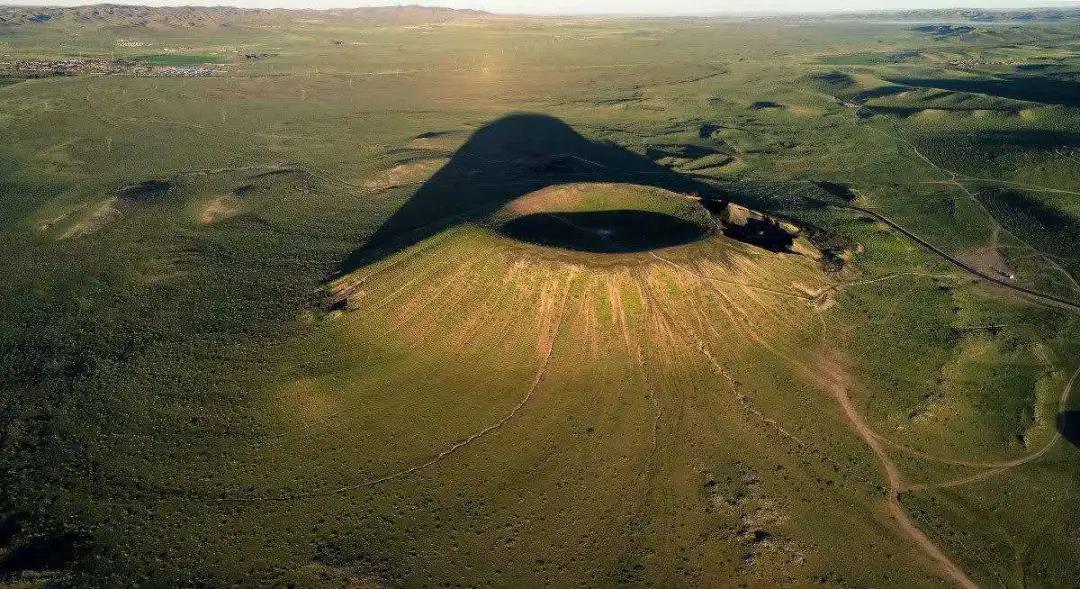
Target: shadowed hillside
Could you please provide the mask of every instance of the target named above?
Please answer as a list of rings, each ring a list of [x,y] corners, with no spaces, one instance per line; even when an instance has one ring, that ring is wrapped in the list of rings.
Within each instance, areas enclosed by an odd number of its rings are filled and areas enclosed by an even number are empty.
[[[1080,447],[1080,410],[1069,410],[1061,412],[1058,422],[1059,430],[1065,439],[1074,446]]]
[[[1080,106],[1080,84],[1072,80],[1049,76],[1007,76],[989,79],[932,79],[899,77],[888,81],[913,87],[981,94],[995,97],[1071,107]]]

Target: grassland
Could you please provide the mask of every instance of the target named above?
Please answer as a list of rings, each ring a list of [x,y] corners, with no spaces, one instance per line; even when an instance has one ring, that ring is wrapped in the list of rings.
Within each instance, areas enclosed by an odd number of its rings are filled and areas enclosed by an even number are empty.
[[[830,586],[1071,586],[1080,575],[1080,455],[1073,384],[1080,369],[1078,111],[1073,99],[1080,57],[1075,20],[992,23],[958,29],[877,20],[545,19],[415,13],[356,18],[195,11],[165,15],[117,9],[91,18],[7,19],[0,29],[3,59],[139,58],[161,65],[217,64],[217,75],[195,78],[84,74],[0,83],[0,442],[0,581],[15,586]]]
[[[212,54],[186,54],[165,53],[161,54],[155,54],[137,55],[133,56],[134,60],[152,65],[163,66],[183,66],[198,65],[208,63],[213,63],[218,57]]]

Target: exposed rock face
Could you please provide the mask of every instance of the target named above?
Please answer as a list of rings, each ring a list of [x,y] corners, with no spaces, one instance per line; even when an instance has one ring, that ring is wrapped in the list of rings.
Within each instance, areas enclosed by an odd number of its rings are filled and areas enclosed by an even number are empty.
[[[786,251],[793,251],[794,244],[801,231],[798,227],[789,222],[773,218],[765,214],[734,203],[727,203],[718,216],[723,226],[723,231],[725,235],[777,252]]]

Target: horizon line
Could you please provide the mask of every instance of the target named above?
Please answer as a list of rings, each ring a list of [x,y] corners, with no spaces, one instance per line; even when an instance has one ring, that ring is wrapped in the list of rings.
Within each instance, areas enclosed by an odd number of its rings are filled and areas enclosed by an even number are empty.
[[[228,8],[249,11],[326,12],[338,10],[354,10],[400,8],[423,8],[482,13],[497,16],[562,16],[585,17],[710,17],[733,16],[809,16],[899,14],[968,11],[1000,12],[1058,10],[1080,10],[1080,0],[1050,0],[1046,3],[1033,6],[1023,6],[1015,4],[995,4],[989,3],[985,6],[954,6],[907,8],[900,7],[866,8],[823,7],[795,10],[783,8],[750,10],[730,9],[717,9],[698,11],[649,12],[633,11],[538,11],[472,8],[461,8],[437,4],[425,4],[420,2],[392,3],[380,5],[344,5],[320,7],[260,6],[244,6],[228,2],[200,4],[178,3],[149,4],[134,2],[115,1],[62,4],[43,3],[33,0],[22,2],[16,0],[12,2],[0,2],[0,9],[9,8],[73,9],[100,6],[115,6],[119,7],[177,9],[189,8],[202,9]]]

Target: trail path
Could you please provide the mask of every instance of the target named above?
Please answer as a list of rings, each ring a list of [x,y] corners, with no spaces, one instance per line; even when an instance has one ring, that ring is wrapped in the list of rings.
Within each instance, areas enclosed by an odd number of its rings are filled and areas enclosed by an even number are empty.
[[[1059,429],[1055,429],[1053,436],[1040,448],[1034,452],[1008,460],[998,461],[965,461],[939,457],[916,450],[878,435],[874,434],[875,438],[901,450],[925,460],[948,464],[990,469],[973,475],[940,483],[909,484],[905,489],[910,491],[947,487],[954,487],[978,481],[1033,461],[1043,456],[1063,438],[1063,434]],[[1058,411],[1059,415],[1068,406],[1072,390],[1077,379],[1080,375],[1080,367],[1078,367],[1064,386],[1058,401]]]
[[[978,588],[977,584],[930,539],[909,517],[900,501],[901,493],[939,488],[950,488],[977,482],[1038,459],[1044,455],[1063,438],[1059,430],[1039,450],[1021,457],[1000,461],[965,461],[938,457],[908,447],[878,435],[866,422],[849,395],[849,383],[841,370],[832,370],[824,380],[827,389],[835,397],[851,427],[872,451],[885,473],[887,482],[887,504],[889,512],[902,531],[920,550],[934,561],[943,575],[965,589]],[[852,204],[839,205],[834,206],[864,213],[884,223],[950,263],[979,278],[1033,298],[1040,302],[1075,312],[1080,312],[1080,303],[1014,284],[991,275],[955,257],[888,217],[876,211]],[[943,463],[989,469],[972,475],[939,483],[927,484],[923,483],[911,484],[905,482],[896,464],[885,449],[886,444],[923,459]],[[991,182],[1024,187],[1033,190],[1071,194],[1076,192],[982,178],[964,177],[933,162],[896,129],[897,136],[923,161],[946,176],[946,180],[931,183],[956,187],[985,212],[994,223],[992,241],[997,248],[1001,233],[1005,233],[1038,254],[1042,253],[1004,228],[977,197],[963,184],[963,180]],[[1059,402],[1059,413],[1067,406],[1073,386],[1080,373],[1079,367],[1064,386]],[[1080,286],[1072,275],[1046,255],[1040,255],[1056,270],[1064,275],[1073,287],[1080,290]],[[854,284],[871,283],[896,277],[900,274],[892,274]]]
[[[884,444],[907,448],[883,438],[874,432],[860,413],[849,395],[850,382],[843,370],[831,363],[822,380],[828,391],[837,399],[845,417],[856,433],[867,445],[880,463],[886,476],[887,509],[902,533],[921,551],[933,561],[942,575],[965,589],[978,588],[977,584],[954,562],[917,526],[904,509],[900,499],[901,493],[932,488],[959,486],[981,480],[1037,459],[1050,450],[1062,437],[1060,432],[1056,432],[1052,439],[1038,451],[1022,457],[996,462],[952,461],[958,464],[991,468],[985,471],[964,478],[933,485],[905,483],[896,464],[885,449]],[[746,410],[745,397],[736,390],[734,381],[719,364],[701,339],[694,335],[700,351],[718,374],[724,378],[732,388],[736,397]],[[802,445],[806,443],[751,407],[752,412],[786,437]],[[939,275],[916,273],[896,273],[850,284],[868,284],[910,275],[939,277]],[[1064,388],[1059,403],[1062,408],[1067,405],[1073,384],[1080,373],[1079,367]],[[691,270],[654,254],[656,258],[682,271],[697,274]],[[802,365],[796,360],[784,357],[789,361]],[[768,348],[772,349],[763,342],[758,342]],[[833,289],[846,285],[834,285]],[[813,368],[803,366],[807,371]],[[929,460],[936,458],[926,455]]]
[[[914,277],[936,279],[954,279],[955,276],[948,274],[938,274],[911,271],[907,272],[892,272],[872,278],[846,282],[840,282],[829,286],[815,292],[813,298],[814,302],[822,302],[829,293],[852,287],[873,284],[906,277]]]
[[[848,393],[850,383],[841,370],[826,372],[823,379],[827,389],[837,400],[854,431],[866,443],[880,463],[886,475],[887,489],[887,507],[890,515],[897,523],[901,532],[922,552],[932,560],[942,575],[964,589],[978,589],[978,585],[935,544],[908,516],[900,501],[900,494],[908,489],[895,463],[884,449],[881,442],[854,405]],[[800,446],[810,448],[809,444],[752,406],[749,401],[737,388],[737,383],[715,358],[703,340],[690,329],[686,329],[696,342],[698,349],[710,364],[714,372],[725,380],[743,409]],[[785,356],[780,356],[794,363],[803,370],[822,376],[821,372]]]
[[[534,376],[520,401],[505,415],[495,422],[447,447],[426,461],[376,478],[366,479],[356,483],[335,488],[301,493],[270,496],[221,497],[213,500],[220,502],[282,502],[313,499],[338,495],[398,479],[433,466],[464,448],[499,429],[512,420],[529,401],[543,380],[552,357],[554,348],[561,330],[574,277],[570,276],[560,298],[559,307],[554,314],[554,319],[541,335],[540,345],[542,350],[541,361]]]
[[[850,380],[838,366],[830,364],[833,370],[826,370],[824,374],[794,359],[775,351],[763,341],[757,342],[785,360],[791,362],[803,370],[821,377],[829,392],[837,399],[848,421],[857,434],[870,448],[886,473],[888,511],[899,527],[901,532],[910,539],[913,544],[933,561],[942,575],[965,589],[978,589],[978,585],[935,544],[908,516],[900,501],[900,494],[907,489],[898,468],[883,447],[882,443],[858,411],[848,394]],[[725,381],[744,410],[758,418],[782,435],[803,447],[811,447],[808,443],[753,407],[745,396],[738,390],[736,381],[715,358],[704,341],[693,329],[684,325],[683,329],[696,343],[698,349],[710,364],[714,372]],[[696,273],[675,263],[655,256],[684,272]]]
[[[513,409],[497,421],[446,448],[426,462],[377,478],[332,490],[329,494],[337,494],[375,485],[405,476],[434,465],[468,445],[500,428],[512,419],[530,400],[545,375],[550,362],[555,345],[561,330],[571,287],[573,283],[573,277],[569,277],[563,291],[554,322],[543,336],[541,343],[543,351],[541,362],[525,394]]]
[[[978,589],[978,585],[937,546],[910,518],[905,511],[900,501],[900,494],[904,489],[904,484],[898,468],[884,449],[880,441],[854,405],[848,393],[848,384],[845,377],[834,371],[830,371],[825,380],[828,389],[839,403],[850,425],[876,456],[886,475],[887,485],[887,504],[889,512],[902,531],[919,549],[936,563],[941,573],[964,589]]]
[[[979,587],[909,518],[900,501],[900,493],[940,488],[952,488],[980,481],[1042,457],[1062,439],[1061,431],[1056,431],[1050,440],[1037,451],[1020,457],[1002,461],[988,461],[984,462],[944,459],[917,451],[879,436],[867,423],[848,394],[849,385],[839,370],[829,370],[825,383],[828,389],[838,401],[850,425],[876,456],[885,473],[888,484],[887,499],[889,511],[904,533],[927,555],[937,563],[942,573],[962,587],[969,588]],[[928,460],[965,466],[985,467],[990,469],[970,476],[934,484],[909,484],[904,481],[895,462],[891,459],[883,446],[884,442]],[[1059,413],[1068,405],[1073,386],[1080,374],[1078,367],[1063,388],[1059,401]]]

